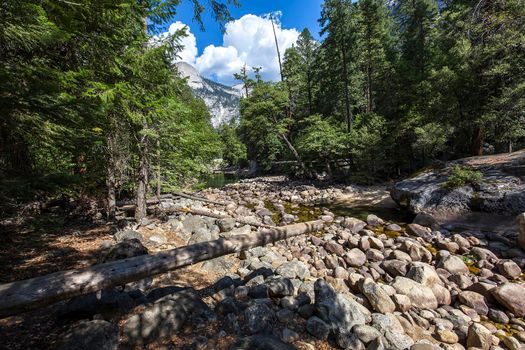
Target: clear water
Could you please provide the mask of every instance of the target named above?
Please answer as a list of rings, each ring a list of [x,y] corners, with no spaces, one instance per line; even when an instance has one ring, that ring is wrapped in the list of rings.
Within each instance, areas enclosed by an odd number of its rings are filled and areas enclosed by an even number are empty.
[[[215,174],[211,174],[207,179],[205,183],[205,188],[221,188],[228,184],[235,183],[239,181],[241,179],[237,176],[232,174],[216,173]]]

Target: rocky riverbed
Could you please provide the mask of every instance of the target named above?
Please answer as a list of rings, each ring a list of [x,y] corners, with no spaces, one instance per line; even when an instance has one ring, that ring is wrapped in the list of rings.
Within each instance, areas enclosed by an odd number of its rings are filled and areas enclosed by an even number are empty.
[[[58,336],[59,349],[115,349],[119,348],[184,349],[442,349],[523,349],[525,345],[525,288],[522,270],[525,265],[525,253],[518,245],[518,227],[501,233],[475,230],[450,232],[430,215],[420,214],[410,223],[392,222],[373,214],[362,218],[335,215],[326,204],[350,198],[365,198],[378,189],[340,186],[323,188],[263,179],[229,185],[222,189],[206,190],[196,194],[221,204],[212,204],[185,198],[165,198],[158,206],[163,210],[184,209],[205,210],[231,218],[218,219],[181,212],[175,215],[152,216],[140,223],[124,225],[114,236],[114,241],[103,242],[101,262],[130,257],[240,234],[255,234],[259,225],[282,225],[322,218],[327,223],[323,231],[252,249],[191,266],[181,274],[168,274],[71,300],[49,308],[53,318],[67,320],[65,336]],[[521,226],[525,236],[525,218]]]

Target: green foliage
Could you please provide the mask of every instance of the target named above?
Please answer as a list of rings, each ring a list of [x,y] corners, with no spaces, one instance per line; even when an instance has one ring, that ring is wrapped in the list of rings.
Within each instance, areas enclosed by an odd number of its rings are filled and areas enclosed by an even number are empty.
[[[223,124],[218,130],[220,139],[222,144],[222,157],[225,162],[230,166],[245,165],[247,160],[247,152],[246,145],[242,143],[238,136],[237,131],[238,127],[233,122],[228,124]]]
[[[285,151],[285,147],[282,142],[280,135],[287,132],[294,121],[285,113],[288,106],[288,95],[284,85],[261,82],[256,84],[250,96],[241,100],[241,112],[240,135],[242,140],[247,146],[248,158],[257,161],[263,170],[269,170],[274,162],[281,159]]]
[[[107,183],[109,190],[133,192],[143,177],[159,180],[168,188],[180,186],[208,171],[212,159],[219,155],[220,142],[210,123],[210,116],[202,101],[196,99],[184,80],[178,78],[172,64],[174,56],[181,49],[180,41],[183,31],[152,41],[149,33],[157,33],[172,19],[181,0],[155,0],[146,2],[129,0],[106,0],[44,1],[21,0],[4,2],[0,8],[0,52],[0,173],[7,178],[18,177],[21,183],[39,176],[51,185],[47,189],[50,193],[59,187],[65,193],[78,187],[74,181],[53,181],[51,175],[66,179],[81,179],[83,190],[98,193]],[[221,24],[230,19],[228,5],[238,6],[238,0],[206,1],[216,18]],[[204,8],[202,1],[194,0],[193,4],[197,22]],[[29,185],[37,193],[46,186]]]
[[[479,171],[478,171],[466,166],[453,165],[450,175],[444,185],[445,188],[449,188],[451,189],[461,187],[468,185],[476,185],[480,184],[483,178],[483,174]]]
[[[305,158],[312,160],[323,160],[328,161],[345,157],[348,151],[349,139],[349,135],[343,130],[339,124],[322,117],[321,115],[315,115],[308,117],[305,121],[306,125],[301,130],[296,140],[297,148]]]

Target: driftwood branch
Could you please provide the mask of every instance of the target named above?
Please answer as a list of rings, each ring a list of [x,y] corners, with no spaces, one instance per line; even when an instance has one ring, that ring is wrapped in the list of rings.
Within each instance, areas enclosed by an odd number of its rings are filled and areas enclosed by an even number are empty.
[[[186,266],[255,247],[264,245],[296,236],[321,230],[325,223],[321,220],[262,230],[254,234],[234,236],[227,239],[222,238],[217,240],[195,244],[151,255],[146,255],[102,264],[83,269],[64,271],[31,279],[0,285],[0,317],[6,317],[48,305],[63,300],[109,288],[122,285],[151,276],[160,274]]]

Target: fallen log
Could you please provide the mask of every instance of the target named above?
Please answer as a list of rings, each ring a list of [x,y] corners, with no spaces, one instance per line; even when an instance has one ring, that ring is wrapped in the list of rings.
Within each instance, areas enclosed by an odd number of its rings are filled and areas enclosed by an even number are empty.
[[[225,206],[229,204],[235,204],[232,202],[228,202],[216,201],[201,197],[195,196],[182,192],[173,192],[173,195],[185,198],[212,204]]]
[[[213,218],[218,219],[233,219],[237,222],[241,224],[248,225],[256,227],[270,228],[274,228],[275,226],[260,224],[255,223],[241,219],[232,217],[231,216],[214,213],[210,211],[204,210],[195,209],[187,208],[174,208],[168,209],[161,210],[163,213],[170,214],[177,212],[185,213],[189,213],[193,215],[204,216]]]
[[[296,236],[321,230],[325,226],[322,220],[315,221],[262,230],[254,234],[233,236],[227,239],[222,238],[214,241],[199,243],[151,255],[147,255],[116,261],[76,270],[63,271],[31,279],[4,284],[0,285],[0,318],[14,315],[78,296],[121,285],[197,263],[251,248],[264,245]]]
[[[175,197],[180,197],[206,203],[218,205],[225,206],[229,204],[234,204],[234,202],[225,202],[212,200],[202,197],[196,196],[183,192],[173,192],[169,194],[161,195],[160,199],[172,199]],[[118,207],[123,210],[130,210],[135,208],[135,201],[118,201]],[[147,206],[152,205],[159,204],[161,201],[157,198],[151,198],[147,200]]]

